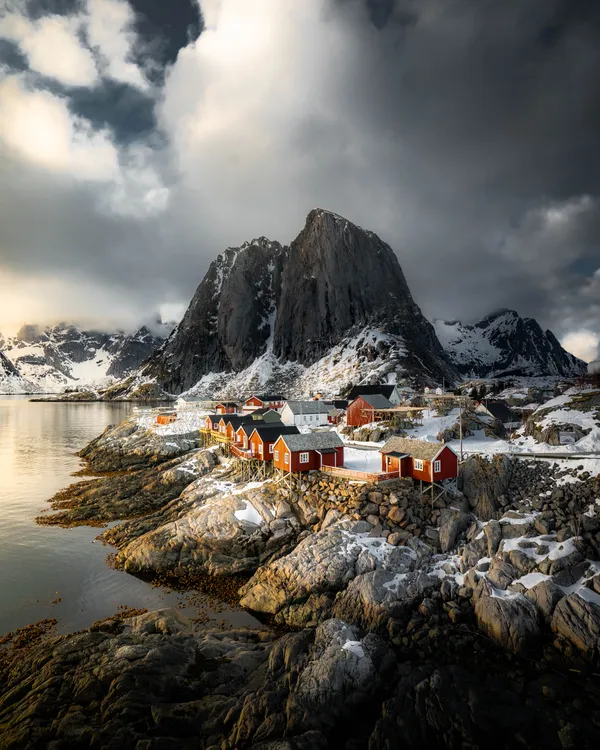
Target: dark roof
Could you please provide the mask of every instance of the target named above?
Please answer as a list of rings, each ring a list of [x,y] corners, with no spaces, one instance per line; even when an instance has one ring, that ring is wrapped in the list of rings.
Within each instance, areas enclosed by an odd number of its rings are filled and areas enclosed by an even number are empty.
[[[220,415],[219,422],[222,418],[226,425],[231,424],[236,430],[241,424],[251,423],[256,424],[256,422],[261,420],[255,420],[249,415],[242,415],[226,414],[224,415]]]
[[[372,385],[356,386],[352,388],[348,394],[348,400],[351,401],[355,399],[359,396],[380,394],[389,399],[393,392],[395,385],[381,384],[379,385]]]
[[[261,425],[252,430],[253,433],[255,430],[263,442],[273,442],[281,435],[286,435],[299,434],[299,431],[297,427],[290,425],[291,426],[280,424],[264,424],[266,425]]]
[[[317,452],[323,455],[328,454],[334,453],[336,452],[336,448],[320,448],[322,449],[317,449]]]
[[[263,415],[269,412],[276,415],[280,416],[278,411],[274,409],[272,409],[268,407],[264,407],[255,410],[252,412],[253,418],[257,415]]]
[[[381,449],[381,453],[388,454],[400,453],[406,454],[415,458],[428,461],[432,461],[439,452],[445,447],[451,448],[445,444],[436,442],[431,442],[394,436],[389,439]]]
[[[245,435],[248,439],[256,427],[256,422],[251,420],[250,420],[234,428],[236,433],[241,429]]]
[[[216,406],[236,407],[238,406],[237,402],[227,401],[221,401],[216,404]]]
[[[348,399],[338,399],[330,400],[328,399],[323,402],[335,408],[345,410],[348,405]]]
[[[388,409],[393,408],[393,404],[389,400],[387,397],[381,394],[377,393],[372,395],[366,394],[362,394],[357,398],[362,398],[368,405],[374,409]]]
[[[281,395],[276,395],[270,394],[264,395],[254,394],[248,398],[256,398],[263,402],[272,402],[270,401],[278,402],[283,401],[284,397]],[[248,400],[250,399],[246,399],[246,401]]]
[[[493,401],[484,401],[483,405],[492,415],[496,419],[503,423],[518,422],[520,418],[514,414],[505,402],[499,401]]]
[[[210,419],[212,425],[217,425],[220,421],[223,415],[207,415],[207,419]]]
[[[299,451],[318,450],[328,448],[332,448],[343,447],[343,442],[337,433],[332,431],[319,432],[303,434],[287,435],[281,436],[290,451],[295,452]]]

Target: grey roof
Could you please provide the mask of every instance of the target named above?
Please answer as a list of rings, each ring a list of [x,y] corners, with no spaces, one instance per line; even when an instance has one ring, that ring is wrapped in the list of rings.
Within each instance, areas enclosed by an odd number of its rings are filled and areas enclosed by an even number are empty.
[[[381,394],[377,394],[367,395],[362,394],[360,397],[371,407],[374,409],[388,409],[393,408],[393,404],[389,400],[388,398]]]
[[[415,458],[429,461],[433,460],[443,447],[449,447],[442,443],[417,440],[395,436],[390,438],[384,445],[381,450],[382,453],[403,453]]]
[[[314,401],[287,401],[286,404],[290,409],[294,415],[298,414],[329,414],[331,407],[318,400]]]
[[[282,436],[282,439],[290,451],[295,452],[300,451],[317,450],[321,449],[343,447],[343,442],[337,433],[332,431],[318,432],[305,434],[289,435]]]

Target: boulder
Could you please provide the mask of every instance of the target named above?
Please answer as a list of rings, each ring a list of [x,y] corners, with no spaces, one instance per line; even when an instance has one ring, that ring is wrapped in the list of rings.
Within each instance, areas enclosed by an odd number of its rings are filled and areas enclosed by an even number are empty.
[[[448,552],[454,548],[457,538],[468,526],[470,522],[470,516],[467,514],[453,508],[441,509],[440,515],[439,536],[440,548],[442,552]]]
[[[561,589],[554,583],[550,580],[542,580],[525,593],[525,597],[530,601],[534,603],[544,619],[548,621],[551,617],[555,607],[564,595]]]
[[[535,650],[540,634],[539,616],[536,606],[530,601],[521,595],[517,594],[504,598],[495,597],[486,593],[479,598],[475,605],[475,614],[479,628],[500,646],[514,653],[521,654],[531,653]]]
[[[571,643],[588,658],[598,655],[600,640],[600,606],[586,600],[574,593],[561,599],[555,608],[551,623],[551,627],[554,632]]]

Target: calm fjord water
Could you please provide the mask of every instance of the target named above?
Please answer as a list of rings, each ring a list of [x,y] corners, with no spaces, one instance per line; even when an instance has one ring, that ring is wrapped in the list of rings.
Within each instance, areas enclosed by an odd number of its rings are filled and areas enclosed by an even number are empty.
[[[27,397],[0,396],[0,634],[46,617],[57,617],[59,631],[66,632],[85,627],[98,619],[114,614],[119,605],[153,608],[182,605],[182,596],[165,592],[123,572],[111,569],[105,563],[105,557],[112,549],[95,540],[101,529],[81,527],[66,529],[35,525],[34,518],[47,506],[46,501],[57,491],[78,480],[71,475],[82,466],[75,453],[107,426],[121,421],[130,412],[131,404],[86,403],[78,404],[30,403]],[[256,622],[248,613],[226,611],[214,617],[240,625]],[[61,602],[52,604],[60,596]]]

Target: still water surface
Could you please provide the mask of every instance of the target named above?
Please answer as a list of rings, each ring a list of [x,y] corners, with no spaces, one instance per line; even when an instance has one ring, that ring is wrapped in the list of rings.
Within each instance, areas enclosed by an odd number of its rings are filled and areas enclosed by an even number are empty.
[[[185,610],[183,596],[164,591],[123,572],[110,569],[104,559],[112,549],[95,540],[101,529],[84,527],[65,529],[35,525],[34,518],[47,506],[46,502],[55,492],[78,480],[71,475],[83,466],[75,453],[107,426],[121,421],[130,411],[132,404],[102,403],[60,404],[28,402],[29,397],[0,396],[0,634],[47,617],[57,618],[59,632],[67,632],[89,626],[94,621],[114,614],[119,604],[150,609],[179,605],[187,614],[194,615],[193,611]],[[227,610],[210,616],[238,626],[257,624],[248,613]],[[61,602],[52,604],[60,596]]]

